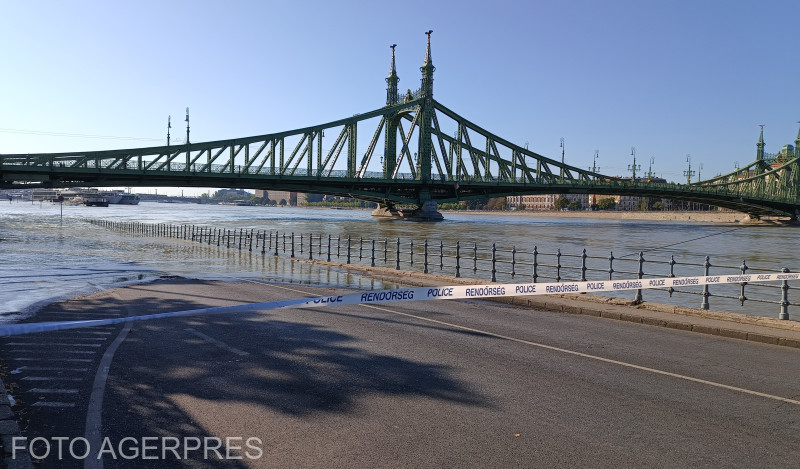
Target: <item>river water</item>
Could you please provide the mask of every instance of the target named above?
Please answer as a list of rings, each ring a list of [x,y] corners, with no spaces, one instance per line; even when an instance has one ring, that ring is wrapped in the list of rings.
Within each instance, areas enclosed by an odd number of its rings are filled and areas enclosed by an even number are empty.
[[[278,282],[298,282],[366,289],[387,288],[393,285],[349,274],[345,271],[289,261],[283,253],[277,258],[270,255],[179,240],[122,233],[88,222],[92,220],[199,226],[231,230],[261,230],[296,236],[322,235],[325,245],[329,234],[341,244],[350,235],[354,248],[360,239],[376,239],[380,266],[385,246],[392,268],[397,237],[401,239],[403,253],[409,250],[408,241],[415,241],[415,270],[421,270],[423,240],[429,240],[431,272],[438,273],[440,241],[451,256],[456,242],[460,241],[462,276],[490,280],[489,270],[473,272],[470,257],[476,245],[483,256],[489,256],[493,242],[499,248],[498,257],[511,261],[511,248],[516,249],[513,279],[509,262],[499,267],[498,280],[520,283],[532,280],[534,245],[539,253],[538,281],[553,281],[557,251],[563,254],[561,278],[576,280],[579,276],[580,256],[586,248],[589,280],[608,278],[609,256],[613,253],[614,278],[634,278],[639,251],[644,253],[647,276],[666,276],[669,272],[667,261],[674,257],[676,276],[702,275],[704,256],[710,256],[712,274],[735,274],[744,259],[751,272],[800,269],[797,247],[800,243],[800,228],[789,226],[762,226],[572,218],[557,218],[445,213],[445,221],[434,223],[376,220],[369,211],[151,203],[143,202],[136,206],[88,207],[14,201],[0,204],[0,321],[12,321],[34,313],[38,307],[61,298],[74,297],[126,283],[144,282],[163,276],[229,280],[247,278]],[[761,297],[774,303],[747,301],[743,307],[735,298],[710,298],[711,309],[774,317],[779,313],[780,288],[776,283],[766,287],[748,285],[746,297]],[[702,299],[697,288],[691,295],[644,290],[644,300],[698,307]],[[372,254],[369,240],[360,251],[366,263]],[[732,286],[719,294],[738,297],[738,286]],[[450,268],[440,271],[453,275],[454,258],[448,260]],[[791,307],[792,319],[798,319],[800,308]],[[615,296],[632,297],[633,292],[616,292]]]

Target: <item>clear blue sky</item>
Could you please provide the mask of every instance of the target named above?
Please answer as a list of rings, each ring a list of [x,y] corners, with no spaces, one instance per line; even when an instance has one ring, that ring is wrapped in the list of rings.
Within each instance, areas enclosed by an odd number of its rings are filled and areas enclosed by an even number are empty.
[[[565,139],[566,162],[587,169],[598,149],[600,173],[627,176],[633,145],[644,172],[654,157],[653,172],[669,180],[682,181],[688,153],[704,179],[754,160],[760,123],[765,125],[766,151],[777,152],[783,144],[794,144],[800,118],[800,4],[797,0],[733,1],[704,0],[634,1],[428,1],[382,2],[158,1],[114,2],[2,0],[0,23],[0,153],[77,151],[164,145],[167,116],[172,115],[172,141],[179,144],[185,137],[185,107],[191,110],[191,141],[196,142],[264,134],[327,122],[383,106],[391,45],[395,42],[400,89],[418,89],[427,29],[432,29],[432,54],[435,67],[435,99],[483,128],[544,155],[560,159],[560,137]]]

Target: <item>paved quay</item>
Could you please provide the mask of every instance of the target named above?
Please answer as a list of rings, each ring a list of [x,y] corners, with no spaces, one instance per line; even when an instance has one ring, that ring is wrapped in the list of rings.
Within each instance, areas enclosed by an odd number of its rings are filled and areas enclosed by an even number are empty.
[[[790,377],[800,374],[799,350],[789,347],[794,322],[735,320],[687,315],[698,311],[665,311],[585,300],[590,295],[578,295],[581,301],[567,297],[518,297],[508,301],[462,300],[275,310],[231,315],[219,314],[146,321],[95,330],[70,345],[64,333],[0,340],[2,358],[20,367],[7,380],[23,402],[17,408],[24,437],[86,436],[90,420],[112,443],[146,436],[259,438],[261,452],[256,460],[206,461],[194,454],[194,460],[107,460],[105,467],[481,467],[788,467],[800,457],[800,384]],[[43,309],[35,321],[125,316],[347,293],[343,289],[250,282],[207,282],[173,279],[131,286],[51,305]],[[454,278],[360,267],[362,274],[405,285],[435,286],[457,283]],[[108,372],[101,417],[91,399],[103,369]],[[57,461],[50,457],[36,462],[36,468],[79,468],[84,461]],[[770,345],[758,342],[756,334],[770,332],[778,339]],[[741,335],[712,335],[700,326],[712,326]],[[33,363],[39,356],[54,362],[48,365]]]

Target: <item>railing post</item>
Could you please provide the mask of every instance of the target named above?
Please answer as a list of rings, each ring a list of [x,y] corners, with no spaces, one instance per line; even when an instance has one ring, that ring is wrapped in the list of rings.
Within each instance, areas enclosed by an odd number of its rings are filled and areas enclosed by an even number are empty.
[[[413,238],[410,242],[410,264],[413,268],[413,263],[414,248],[413,250],[414,245]]]
[[[360,237],[359,252],[359,260],[360,262],[363,258],[363,236]]]
[[[782,292],[781,299],[781,306],[779,315],[779,319],[784,320],[789,320],[788,308],[789,304],[788,295],[789,286],[788,284],[788,280],[783,280],[781,288]],[[783,268],[782,271],[784,273],[788,273],[791,271],[787,268]]]
[[[708,299],[710,295],[708,283],[704,284],[702,293],[703,299],[701,305],[701,309],[708,310],[710,305]],[[710,263],[710,257],[706,255],[704,265],[704,275],[709,277],[711,264]]]
[[[425,239],[424,244],[424,273],[428,274],[428,241],[429,240]]]
[[[460,278],[460,241],[457,241],[456,246],[456,269],[455,276],[456,278]]]
[[[670,260],[669,263],[670,268],[668,277],[670,278],[674,278],[675,277],[674,270],[674,264],[675,266],[676,262],[674,259],[674,255],[672,255]],[[672,297],[672,295],[675,290],[671,285],[668,289],[669,296]]]
[[[439,254],[440,260],[440,271],[443,270],[443,241],[440,240],[440,256]]]
[[[396,270],[400,270],[400,254],[401,244],[399,236],[397,239],[396,246]]]
[[[351,260],[351,237],[352,236],[348,235],[347,240],[347,264],[350,264]]]
[[[388,263],[387,262],[388,256],[388,238],[386,238],[384,239],[383,260],[384,264]]]
[[[496,245],[494,242],[492,245],[492,258],[491,256],[492,267],[491,271],[492,275],[491,280],[492,282],[496,282]]]
[[[304,251],[303,245],[304,243],[304,238],[302,234],[300,234],[299,237],[300,238],[299,249],[300,254],[302,255]]]
[[[477,244],[475,241],[473,244],[473,273],[475,274],[477,271]]]
[[[643,252],[640,251],[638,258],[638,270],[637,275],[638,279],[643,279],[643,267],[644,261]],[[636,294],[634,300],[635,303],[641,303],[643,300],[642,293],[642,289],[637,289]]]
[[[341,235],[337,235],[337,260],[340,259],[340,255],[341,239]]]
[[[313,233],[309,233],[309,260],[313,260]]]
[[[249,251],[252,252],[253,238],[253,230],[252,228],[250,234],[249,247]]]
[[[371,266],[374,267],[375,265],[375,241],[376,240],[372,239],[371,246]]]
[[[295,239],[294,232],[291,232],[291,250],[290,257],[293,258],[295,257]]]
[[[516,254],[516,250],[515,246],[512,246],[512,255],[511,268],[511,272],[512,280],[515,276],[515,270],[516,258],[515,260]]]
[[[745,295],[745,287],[747,284],[747,282],[741,282],[740,285],[740,295],[738,299],[740,300],[742,307],[744,303],[747,299]],[[748,265],[747,267],[744,259],[740,268],[741,269],[741,273],[744,277],[745,274],[748,269]]]
[[[279,254],[279,233],[276,229],[275,237],[274,254],[274,255],[276,258]]]
[[[560,272],[562,266],[560,260],[562,255],[560,249],[561,248],[559,248],[556,255],[557,259],[557,263],[556,265],[557,269],[556,276],[556,282],[560,282],[561,279]]]
[[[585,282],[586,280],[586,273],[587,269],[586,262],[587,257],[586,250],[585,247],[582,252],[581,261],[581,281]]]
[[[538,250],[537,246],[534,246],[533,253],[533,263],[532,282],[536,284],[538,277]]]
[[[243,230],[244,229],[240,228],[239,235],[239,240],[238,249],[241,250],[242,248],[242,240]]]
[[[333,236],[329,234],[328,236],[327,255],[327,262],[330,262],[331,260],[331,236]]]
[[[614,258],[613,254],[613,250],[610,254],[608,258],[609,262],[608,275],[609,275],[608,279],[612,281],[612,276],[614,272],[613,265]]]
[[[265,254],[266,246],[267,242],[267,238],[266,231],[264,230],[262,230],[262,255]],[[271,232],[270,234],[270,240],[271,238]]]

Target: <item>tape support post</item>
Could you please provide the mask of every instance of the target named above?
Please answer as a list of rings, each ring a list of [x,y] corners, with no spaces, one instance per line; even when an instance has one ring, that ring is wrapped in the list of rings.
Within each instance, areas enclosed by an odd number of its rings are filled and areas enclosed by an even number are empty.
[[[783,273],[686,277],[568,282],[468,285],[404,288],[354,293],[341,295],[246,304],[115,318],[90,320],[13,324],[0,326],[0,337],[124,323],[130,321],[141,321],[193,315],[262,311],[281,308],[301,308],[360,304],[461,299],[474,299],[519,296],[531,296],[572,293],[587,293],[709,285],[800,280],[800,273]]]

